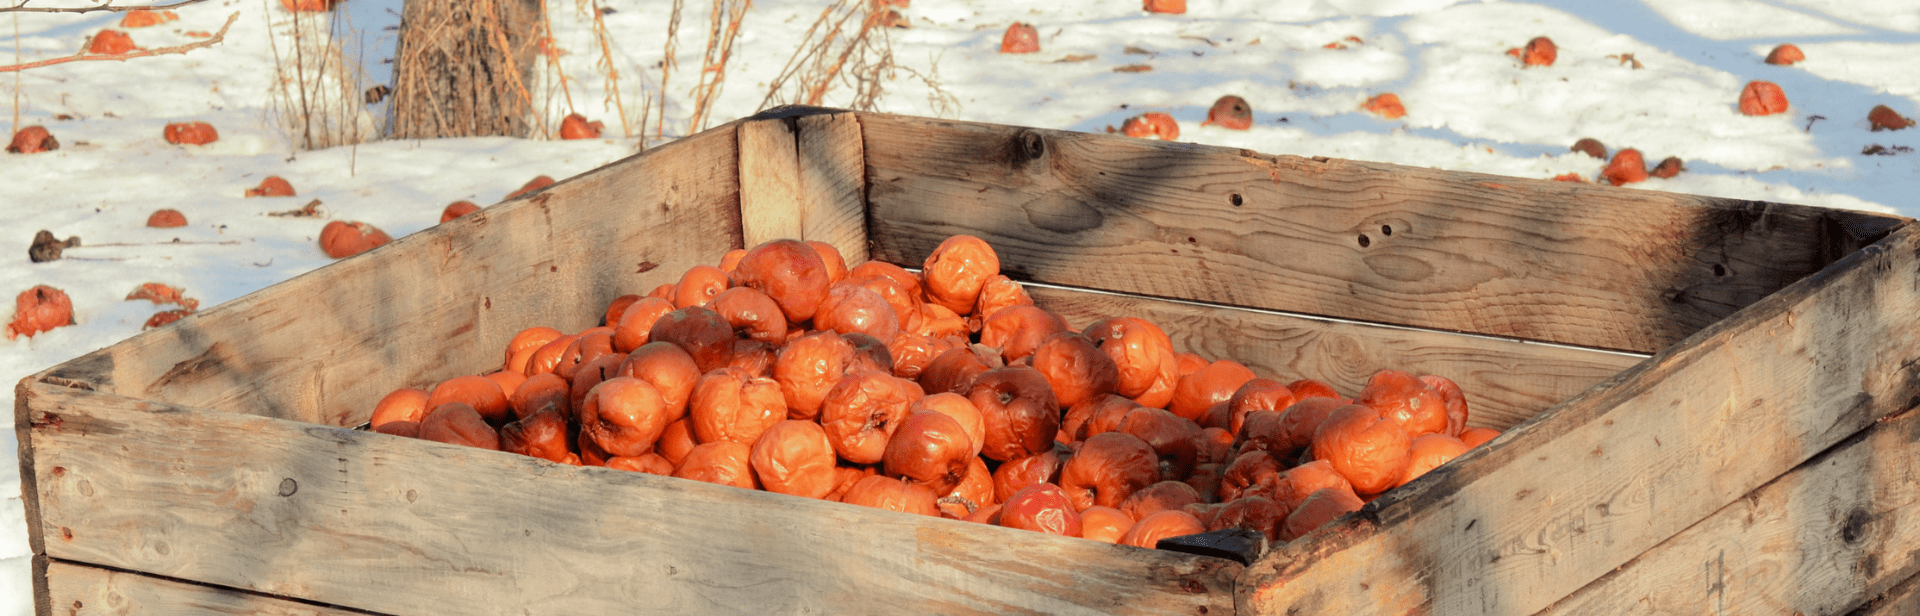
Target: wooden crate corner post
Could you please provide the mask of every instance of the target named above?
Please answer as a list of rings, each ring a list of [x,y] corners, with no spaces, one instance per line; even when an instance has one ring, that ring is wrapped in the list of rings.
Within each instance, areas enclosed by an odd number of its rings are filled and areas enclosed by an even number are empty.
[[[813,108],[795,107],[779,109],[740,121],[738,131],[740,157],[741,221],[746,247],[781,238],[826,242],[838,249],[849,266],[867,261],[865,167],[861,128],[857,113]]]

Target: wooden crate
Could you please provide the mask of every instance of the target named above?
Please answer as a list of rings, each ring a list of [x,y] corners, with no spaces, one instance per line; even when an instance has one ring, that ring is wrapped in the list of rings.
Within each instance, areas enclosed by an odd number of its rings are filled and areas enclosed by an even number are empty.
[[[1908,613],[1917,602],[1920,478],[1920,231],[1900,217],[1043,130],[814,109],[786,109],[709,130],[252,294],[21,380],[15,408],[39,613],[530,614],[631,613],[1042,613],[1335,614]],[[1183,350],[1242,361],[1264,375],[1320,377],[1351,393],[1380,366],[1451,376],[1465,387],[1478,424],[1508,430],[1503,436],[1306,538],[1272,550],[1253,565],[903,514],[355,431],[387,391],[490,370],[509,336],[527,326],[585,329],[615,295],[645,291],[734,248],[781,236],[830,241],[850,259],[918,264],[940,239],[960,232],[985,237],[1042,304],[1082,325],[1101,314],[1135,314],[1163,324]]]

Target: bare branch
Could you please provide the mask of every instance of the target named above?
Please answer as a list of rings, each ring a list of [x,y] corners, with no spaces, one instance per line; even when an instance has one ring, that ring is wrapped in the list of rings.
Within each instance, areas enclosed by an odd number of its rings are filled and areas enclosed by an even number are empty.
[[[28,7],[26,1],[22,1],[19,5],[4,7],[0,7],[0,13],[17,12],[40,13],[81,13],[107,11],[116,12],[123,12],[139,10],[165,10],[200,3],[208,0],[185,0],[171,4],[154,6],[124,6],[108,4],[91,7]]]
[[[183,54],[192,50],[207,47],[221,42],[232,23],[237,20],[239,12],[232,13],[223,26],[209,39],[183,45],[135,51],[123,54],[90,54],[83,52],[69,56],[22,64],[0,65],[0,73],[13,72],[78,61],[122,61],[135,58],[168,54]]]

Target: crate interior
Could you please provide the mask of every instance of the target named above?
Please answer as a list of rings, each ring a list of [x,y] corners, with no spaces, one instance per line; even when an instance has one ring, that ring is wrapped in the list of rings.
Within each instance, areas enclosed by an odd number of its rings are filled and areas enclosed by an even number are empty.
[[[807,132],[796,129],[805,118],[736,123],[577,177],[536,196],[423,232],[365,258],[350,259],[82,358],[49,373],[126,396],[334,425],[356,425],[385,391],[493,369],[488,353],[521,328],[542,324],[573,331],[592,326],[611,297],[646,291],[755,238],[801,235],[829,239],[857,261],[862,254],[912,267],[948,234],[971,233],[989,239],[1014,278],[1068,287],[1042,294],[1084,318],[1099,310],[1175,306],[1155,299],[1203,303],[1166,314],[1171,320],[1220,317],[1218,333],[1182,324],[1185,349],[1352,389],[1375,367],[1394,366],[1483,382],[1462,384],[1506,425],[1537,412],[1691,333],[1884,234],[1896,217],[1340,161],[1271,157],[1220,148],[872,114],[836,114]],[[863,186],[808,166],[846,167],[863,160]],[[800,221],[772,221],[765,212],[840,210]],[[1600,352],[1506,343],[1488,337],[1587,347]],[[1104,292],[1075,300],[1073,288],[1136,296],[1132,304]],[[788,159],[768,164],[767,150]],[[1256,334],[1231,331],[1241,321]]]
[[[1075,134],[865,114],[740,122],[622,161],[537,194],[401,240],[55,368],[43,376],[77,404],[107,402],[100,425],[179,436],[209,429],[283,431],[289,442],[233,444],[304,487],[360,505],[414,503],[423,490],[418,460],[450,465],[447,480],[506,482],[519,473],[557,474],[558,484],[513,483],[513,492],[564,503],[567,484],[608,489],[632,499],[670,498],[658,478],[628,477],[373,435],[303,434],[283,421],[358,426],[388,390],[493,370],[507,338],[528,326],[590,327],[613,296],[646,291],[751,240],[793,235],[830,240],[856,261],[863,254],[913,267],[945,235],[973,232],[996,246],[1010,275],[1029,281],[1036,300],[1080,326],[1101,315],[1132,314],[1163,325],[1183,350],[1244,362],[1264,376],[1323,378],[1349,393],[1381,366],[1449,376],[1465,388],[1478,424],[1507,429],[1640,363],[1643,359],[1877,240],[1905,219],[1791,206],[1550,183]],[[312,584],[271,558],[250,572],[206,572],[180,549],[156,555],[154,534],[125,530],[91,562],[302,598]],[[78,477],[56,478],[42,492],[79,502],[82,492],[166,493],[183,483],[158,477],[169,459],[228,448],[212,438],[142,443],[151,451],[119,463],[128,484],[82,490]],[[486,507],[497,494],[435,487],[432,515],[388,530],[415,534],[429,551],[463,542],[459,508]],[[692,490],[736,507],[802,507],[820,519],[798,524],[763,512],[711,517],[713,524],[768,524],[801,534],[825,532],[833,509],[704,487]],[[1019,550],[916,527],[874,538],[945,555],[978,553],[1001,566],[1022,557]],[[1216,585],[1233,574],[1191,558],[1159,561],[1111,551],[1083,556],[1152,571],[1158,583]],[[242,477],[209,470],[185,484],[210,492],[235,483],[269,494],[283,488],[274,476]],[[225,505],[175,502],[157,527],[188,534],[180,516],[218,517]],[[326,489],[313,484],[341,452],[352,452],[351,483]],[[618,511],[598,505],[575,512],[533,508],[526,515],[583,522]],[[383,583],[376,569],[323,584],[327,596],[351,596],[353,583]],[[379,511],[345,510],[325,531],[379,523]],[[768,538],[730,537],[724,547],[752,552],[789,549]],[[428,607],[395,593],[356,607],[379,611]],[[386,558],[369,541],[345,540],[352,558]],[[996,590],[968,586],[968,610],[992,604]],[[548,606],[618,609],[592,598],[555,599]],[[845,575],[883,575],[886,562],[831,570]],[[642,542],[633,530],[601,528],[592,536]],[[795,605],[841,605],[845,595],[816,594]],[[323,555],[328,545],[300,541],[290,553]],[[146,407],[225,413],[146,416]],[[472,589],[475,607],[512,595]],[[685,544],[643,562],[672,566]],[[605,575],[658,575],[641,564]],[[261,514],[314,512],[276,503]],[[507,550],[526,538],[488,535]],[[402,560],[393,576],[428,565]],[[100,504],[86,511],[115,512],[125,504]],[[640,517],[685,517],[663,509]],[[563,587],[578,581],[535,576]]]

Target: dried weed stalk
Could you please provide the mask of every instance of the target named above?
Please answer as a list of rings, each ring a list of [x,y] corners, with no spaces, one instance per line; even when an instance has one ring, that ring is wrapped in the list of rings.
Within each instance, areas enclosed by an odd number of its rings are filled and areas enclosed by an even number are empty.
[[[940,86],[936,66],[928,75],[895,63],[887,19],[889,12],[884,2],[873,0],[838,0],[821,12],[776,78],[769,84],[768,91],[759,106],[760,110],[783,104],[822,105],[830,92],[840,85],[851,89],[851,97],[846,104],[856,110],[877,111],[887,83],[897,80],[902,73],[928,86],[930,107],[937,115],[948,116],[957,111],[958,100]]]
[[[704,130],[711,116],[712,108],[717,101],[726,78],[725,71],[746,12],[752,5],[752,0],[713,0],[708,40],[698,81],[693,91],[694,105],[688,128],[691,133]]]
[[[269,18],[269,42],[276,64],[275,86],[271,91],[271,111],[281,127],[299,148],[308,150],[360,143],[377,137],[377,125],[364,109],[363,96],[358,87],[359,77],[344,59],[336,34],[343,25],[335,23],[332,12],[284,14],[264,1],[268,15],[286,15],[288,20],[277,25]]]
[[[581,0],[577,5],[587,5],[590,9],[593,22],[593,30],[602,54],[596,65],[604,74],[609,92],[609,98],[603,102],[611,104],[616,110],[620,118],[623,136],[631,137],[635,134],[629,121],[619,86],[620,74],[614,58],[609,40],[611,36],[607,30],[603,17],[603,12],[597,3],[591,3]]]
[[[546,1],[539,2],[542,17],[541,22],[544,33],[539,53],[547,59],[546,67],[557,79],[558,85],[566,103],[566,111],[571,114],[577,111],[571,96],[570,78],[559,58],[566,53],[552,34],[551,21],[547,14]],[[552,97],[550,88],[545,97],[549,107],[543,116],[550,116]],[[550,138],[554,136],[547,133],[546,137]]]
[[[662,72],[660,85],[659,118],[657,119],[655,139],[664,140],[664,123],[667,112],[667,89],[672,70],[677,67],[676,55],[678,32],[684,0],[674,0],[668,26],[663,61],[661,65]]]

